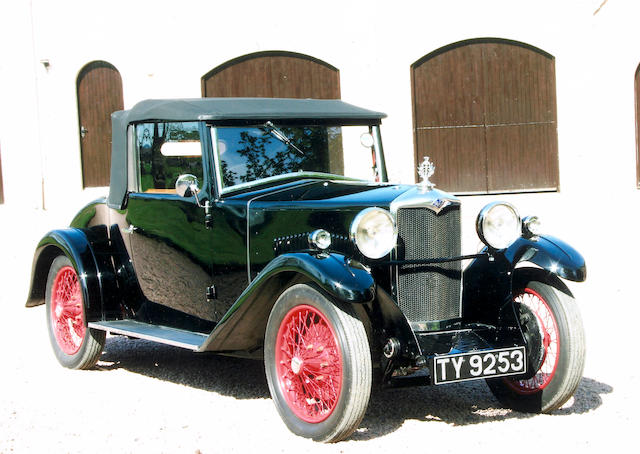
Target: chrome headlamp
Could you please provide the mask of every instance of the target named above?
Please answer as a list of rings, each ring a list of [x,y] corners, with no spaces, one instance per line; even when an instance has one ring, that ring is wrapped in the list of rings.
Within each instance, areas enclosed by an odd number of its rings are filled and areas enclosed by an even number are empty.
[[[520,217],[517,211],[511,204],[504,202],[494,202],[485,206],[480,212],[477,218],[476,226],[477,232],[482,242],[491,248],[497,250],[506,248],[512,244],[521,234],[522,228]]]
[[[350,237],[362,254],[367,257],[372,259],[376,259],[386,256],[394,247],[397,240],[397,231],[393,217],[388,211],[381,208],[373,207],[362,210],[354,219],[350,228]]]

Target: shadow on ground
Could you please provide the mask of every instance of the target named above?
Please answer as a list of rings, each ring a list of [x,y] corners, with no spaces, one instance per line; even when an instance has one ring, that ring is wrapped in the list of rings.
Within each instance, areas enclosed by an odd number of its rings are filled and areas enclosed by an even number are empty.
[[[241,399],[265,399],[270,397],[262,362],[228,357],[205,353],[195,353],[185,350],[142,340],[113,337],[108,340],[98,368],[104,371],[122,369],[154,378]],[[536,416],[501,408],[483,381],[475,381],[435,387],[424,386],[411,388],[389,389],[374,388],[367,412],[359,428],[350,438],[356,440],[373,439],[395,431],[408,420],[429,421],[461,426],[496,421],[530,418]],[[602,395],[612,393],[613,387],[589,378],[583,378],[573,398],[562,408],[552,413],[556,415],[581,414],[598,408],[602,403]]]
[[[517,412],[501,407],[483,380],[470,382],[450,384],[446,386],[375,390],[372,394],[367,412],[357,432],[352,435],[350,439],[371,439],[393,432],[403,425],[405,421],[410,420],[437,422],[460,426],[513,419],[523,419],[537,416],[537,415]],[[613,387],[589,378],[583,378],[573,398],[562,408],[553,412],[554,415],[581,414],[597,408],[602,404],[602,395],[613,392]]]

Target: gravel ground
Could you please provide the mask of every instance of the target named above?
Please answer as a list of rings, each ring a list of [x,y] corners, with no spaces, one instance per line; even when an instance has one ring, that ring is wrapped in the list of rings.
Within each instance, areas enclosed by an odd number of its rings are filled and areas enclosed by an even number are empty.
[[[587,332],[588,354],[585,375],[572,401],[551,415],[529,415],[502,409],[483,382],[427,387],[374,391],[363,423],[347,441],[327,446],[293,436],[281,421],[271,401],[261,363],[187,351],[144,341],[110,336],[97,371],[70,371],[59,366],[52,354],[45,327],[44,308],[24,309],[33,248],[43,232],[53,227],[66,225],[67,218],[53,218],[50,213],[13,211],[0,206],[0,307],[4,308],[0,336],[1,372],[0,401],[0,453],[150,452],[157,453],[299,452],[366,453],[413,449],[439,452],[538,452],[628,450],[639,421],[635,410],[639,404],[636,394],[640,382],[633,352],[620,347],[636,344],[633,329],[621,329],[620,314],[627,320],[638,319],[638,307],[633,298],[633,272],[628,278],[614,279],[607,275],[572,287],[581,303]],[[612,317],[602,317],[601,303]]]

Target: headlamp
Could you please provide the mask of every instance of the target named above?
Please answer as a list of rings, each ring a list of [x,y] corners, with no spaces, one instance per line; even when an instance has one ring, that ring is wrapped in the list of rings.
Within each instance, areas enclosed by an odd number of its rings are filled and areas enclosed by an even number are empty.
[[[394,220],[391,214],[386,210],[377,207],[373,207],[362,210],[354,219],[350,228],[350,237],[362,254],[367,257],[373,259],[377,259],[385,256],[392,250],[396,243],[397,239],[397,232]]]
[[[511,204],[504,202],[494,202],[485,206],[480,212],[477,218],[476,226],[477,232],[481,240],[489,247],[497,250],[504,249],[511,245],[521,234],[522,227],[519,214]]]

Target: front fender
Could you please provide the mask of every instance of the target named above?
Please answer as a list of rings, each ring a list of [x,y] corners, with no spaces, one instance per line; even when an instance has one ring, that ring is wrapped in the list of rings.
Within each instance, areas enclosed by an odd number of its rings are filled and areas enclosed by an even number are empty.
[[[332,296],[344,302],[359,303],[369,303],[375,298],[375,282],[370,272],[357,262],[350,260],[341,254],[287,253],[279,256],[272,260],[258,275],[250,284],[240,297],[238,301],[242,300],[244,296],[252,293],[275,275],[285,272],[294,272],[304,275],[315,283]]]
[[[293,282],[312,282],[331,296],[341,301],[362,304],[371,302],[375,297],[375,282],[369,271],[356,262],[351,261],[341,254],[288,253],[278,256],[267,265],[248,286],[218,324],[200,350],[228,351],[241,350],[250,350],[262,345],[267,320],[274,303],[282,291]]]
[[[535,239],[520,238],[504,251],[496,252],[489,256],[485,247],[482,255],[472,261],[463,273],[463,318],[492,325],[499,324],[500,311],[513,300],[512,293],[513,272],[519,262],[530,262],[549,272],[566,279],[580,282],[586,280],[586,267],[584,259],[575,249],[559,239],[549,236],[540,236]]]
[[[581,282],[586,280],[586,266],[585,261],[581,254],[572,247],[560,239],[550,236],[540,236],[533,239],[529,239],[521,237],[505,250],[504,255],[514,268],[520,262],[526,261],[533,263],[546,270],[563,278],[574,281]]]

